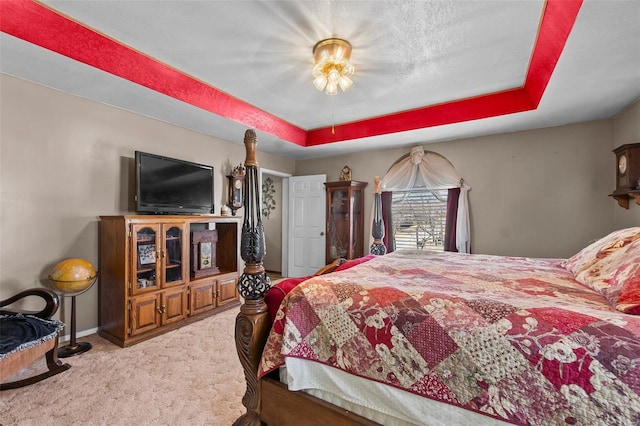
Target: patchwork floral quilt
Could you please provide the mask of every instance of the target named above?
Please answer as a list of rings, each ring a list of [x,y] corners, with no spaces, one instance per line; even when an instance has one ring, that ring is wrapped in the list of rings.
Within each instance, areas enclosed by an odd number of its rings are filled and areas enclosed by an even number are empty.
[[[457,406],[516,424],[533,425],[640,425],[640,317],[616,311],[601,294],[575,281],[571,273],[560,267],[560,259],[540,259],[431,252],[397,252],[376,258],[347,270],[309,279],[292,290],[280,306],[261,361],[260,377],[283,365],[285,357],[296,357],[318,362],[428,398]]]

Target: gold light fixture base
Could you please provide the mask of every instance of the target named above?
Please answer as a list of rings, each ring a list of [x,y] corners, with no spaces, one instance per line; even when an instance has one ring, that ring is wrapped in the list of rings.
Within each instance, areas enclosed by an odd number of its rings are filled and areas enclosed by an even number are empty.
[[[316,64],[328,58],[342,59],[349,61],[350,59],[352,48],[350,43],[344,39],[336,38],[329,38],[318,42],[313,48],[313,53]]]

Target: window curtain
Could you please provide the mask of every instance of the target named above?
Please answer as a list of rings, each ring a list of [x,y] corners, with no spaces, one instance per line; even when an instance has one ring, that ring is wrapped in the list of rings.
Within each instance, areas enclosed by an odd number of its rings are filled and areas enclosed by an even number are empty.
[[[444,250],[446,251],[457,252],[456,243],[456,229],[458,206],[460,188],[450,188],[448,191],[447,202],[446,217],[444,243]]]
[[[438,154],[424,150],[420,145],[412,149],[410,153],[395,163],[381,180],[382,194],[388,193],[389,212],[390,210],[391,191],[405,191],[415,189],[440,190],[455,188],[459,188],[455,224],[455,248],[461,253],[470,253],[470,228],[468,202],[468,191],[471,189],[456,172],[452,164],[445,158]],[[386,232],[386,237],[391,240],[392,238],[391,232]],[[385,227],[388,221],[385,217]],[[391,251],[387,245],[387,252]],[[385,204],[383,199],[383,210]]]

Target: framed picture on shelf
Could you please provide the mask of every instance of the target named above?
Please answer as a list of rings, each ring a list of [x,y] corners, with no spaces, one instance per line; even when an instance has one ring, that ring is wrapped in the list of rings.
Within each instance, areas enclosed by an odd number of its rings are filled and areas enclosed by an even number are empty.
[[[155,248],[155,244],[146,244],[138,246],[138,261],[140,265],[146,265],[155,263],[156,259]]]

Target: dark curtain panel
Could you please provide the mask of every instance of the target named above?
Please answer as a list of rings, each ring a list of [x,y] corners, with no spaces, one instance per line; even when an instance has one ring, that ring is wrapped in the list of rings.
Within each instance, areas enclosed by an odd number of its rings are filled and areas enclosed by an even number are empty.
[[[445,232],[444,251],[457,252],[456,243],[456,227],[459,197],[460,193],[460,188],[452,188],[448,190]]]
[[[384,223],[385,233],[383,241],[388,253],[395,251],[395,246],[394,241],[392,221],[392,192],[381,192],[382,206],[382,215]]]

